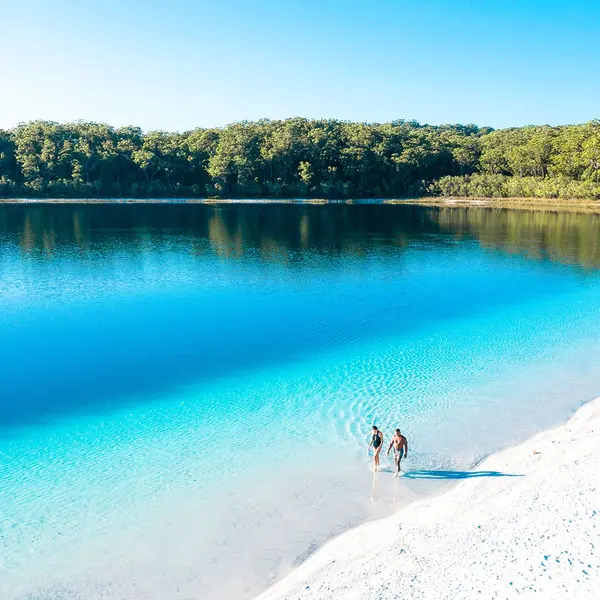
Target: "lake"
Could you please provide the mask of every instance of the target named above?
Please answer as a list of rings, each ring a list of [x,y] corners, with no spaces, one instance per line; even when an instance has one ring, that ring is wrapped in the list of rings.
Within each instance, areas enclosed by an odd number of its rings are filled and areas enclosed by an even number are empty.
[[[372,474],[366,445],[374,422],[388,436],[398,426],[409,439],[408,471],[465,471],[490,453],[555,424],[600,390],[600,216],[586,213],[374,204],[168,204],[144,205],[0,205],[0,543],[0,596],[4,600],[249,599],[294,567],[328,539],[354,525],[390,513],[416,498],[439,491],[454,480],[421,474],[393,480],[390,462],[383,461],[384,472]]]

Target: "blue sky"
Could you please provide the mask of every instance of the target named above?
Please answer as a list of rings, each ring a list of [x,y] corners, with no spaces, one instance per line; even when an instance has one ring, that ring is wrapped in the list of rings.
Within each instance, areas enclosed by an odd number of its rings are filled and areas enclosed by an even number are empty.
[[[463,122],[498,127],[539,123],[574,123],[600,117],[600,2],[575,0],[313,0],[288,2],[269,0],[97,0],[0,0],[0,37],[3,47],[0,57],[0,127],[13,127],[17,122],[40,118],[61,121],[81,119],[108,122],[115,125],[134,124],[150,129],[183,130],[249,119],[303,116],[379,122],[402,118],[431,123]]]

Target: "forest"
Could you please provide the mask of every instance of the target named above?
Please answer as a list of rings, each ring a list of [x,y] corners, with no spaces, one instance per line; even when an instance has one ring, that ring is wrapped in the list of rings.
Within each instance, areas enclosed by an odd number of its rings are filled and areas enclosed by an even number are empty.
[[[581,198],[600,199],[600,119],[577,125],[553,126],[530,126],[497,130],[473,125],[428,125],[401,120],[383,124],[295,118],[236,123],[220,128],[199,128],[179,134],[160,131],[143,132],[138,126],[113,127],[106,124],[82,122],[60,124],[46,121],[25,122],[10,130],[0,130],[0,197],[46,197],[117,198],[121,197],[294,198],[400,198],[428,196]]]

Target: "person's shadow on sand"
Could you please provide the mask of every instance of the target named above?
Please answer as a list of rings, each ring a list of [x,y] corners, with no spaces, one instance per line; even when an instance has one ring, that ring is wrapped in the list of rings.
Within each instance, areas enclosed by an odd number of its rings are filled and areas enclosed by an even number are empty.
[[[404,473],[403,477],[413,479],[465,479],[483,477],[521,477],[524,475],[504,473],[497,471],[461,471],[439,470],[413,470]]]

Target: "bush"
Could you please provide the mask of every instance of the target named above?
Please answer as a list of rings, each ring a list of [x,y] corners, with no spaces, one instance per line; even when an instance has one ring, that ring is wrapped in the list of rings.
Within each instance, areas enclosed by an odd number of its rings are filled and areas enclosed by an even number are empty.
[[[519,177],[491,174],[474,174],[462,176],[448,176],[440,178],[429,186],[428,191],[435,196],[456,197],[527,198],[570,199],[600,199],[600,184],[589,181],[579,181],[564,177]]]

